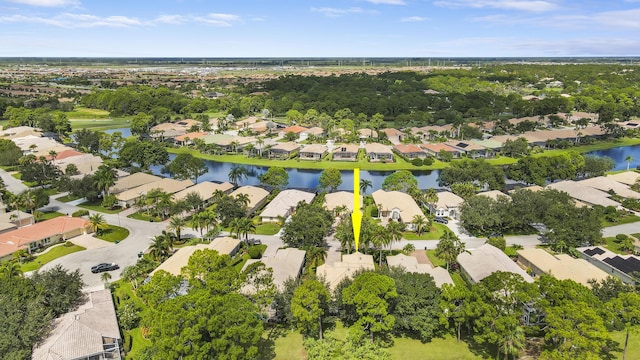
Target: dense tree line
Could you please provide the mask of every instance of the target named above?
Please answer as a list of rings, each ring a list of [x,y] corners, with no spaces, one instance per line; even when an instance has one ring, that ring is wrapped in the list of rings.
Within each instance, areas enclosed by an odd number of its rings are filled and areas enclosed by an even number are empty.
[[[615,163],[611,158],[583,155],[576,152],[569,152],[564,154],[555,156],[546,156],[534,157],[530,156],[519,159],[517,163],[508,166],[506,174],[510,179],[536,185],[543,186],[548,182],[560,180],[572,180],[580,178],[599,176],[603,175],[614,167]]]

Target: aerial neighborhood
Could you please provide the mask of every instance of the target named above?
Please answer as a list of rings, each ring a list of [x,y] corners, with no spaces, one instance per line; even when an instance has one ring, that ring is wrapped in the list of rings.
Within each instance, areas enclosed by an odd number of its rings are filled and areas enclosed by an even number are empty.
[[[508,65],[497,63],[488,68],[460,67],[308,73],[306,67],[285,75],[278,66],[242,76],[223,76],[205,67],[83,67],[51,71],[48,67],[0,66],[1,119],[0,142],[0,314],[16,314],[0,320],[0,353],[16,359],[323,359],[375,359],[426,358],[443,350],[441,359],[490,358],[596,359],[640,356],[637,346],[640,323],[640,171],[636,168],[640,138],[640,104],[620,100],[631,90],[630,80],[606,82],[618,100],[605,101],[587,80],[603,72],[640,76],[623,65],[583,64],[583,72],[558,64]]]

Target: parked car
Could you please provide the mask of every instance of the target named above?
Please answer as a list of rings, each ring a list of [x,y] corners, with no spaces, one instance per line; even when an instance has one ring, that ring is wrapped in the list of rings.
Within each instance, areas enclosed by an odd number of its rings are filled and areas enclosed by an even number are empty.
[[[447,224],[448,222],[448,220],[442,217],[435,217],[434,220],[435,222],[443,224]]]
[[[248,240],[248,244],[251,245],[261,245],[262,243],[260,239],[259,239],[252,238]]]
[[[498,232],[495,232],[491,234],[487,237],[490,238],[496,238],[503,237],[503,234]]]
[[[102,263],[91,267],[91,272],[94,273],[98,273],[102,272],[115,270],[119,269],[119,265],[118,265],[114,263]]]

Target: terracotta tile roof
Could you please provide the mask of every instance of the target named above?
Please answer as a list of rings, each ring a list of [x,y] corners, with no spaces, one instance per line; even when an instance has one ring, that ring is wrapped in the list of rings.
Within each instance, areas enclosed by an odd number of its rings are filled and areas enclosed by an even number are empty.
[[[203,137],[209,134],[205,132],[191,132],[182,135],[176,136],[175,139],[177,141],[185,141],[187,138],[191,140],[205,138]]]
[[[32,242],[48,238],[55,235],[64,234],[77,229],[87,227],[90,223],[82,218],[64,217],[55,218],[0,234],[0,257],[16,251],[20,248],[25,246]],[[7,254],[3,251],[14,249]]]
[[[57,154],[55,158],[57,160],[61,160],[66,158],[71,157],[82,155],[84,155],[84,153],[71,149],[67,149]],[[52,155],[49,155],[45,156],[46,159],[49,160],[53,159]]]
[[[435,153],[439,153],[442,150],[450,152],[459,152],[459,150],[448,145],[444,143],[426,143],[419,146],[423,148],[424,149],[426,149]]]
[[[399,145],[394,145],[395,150],[396,150],[401,153],[405,154],[414,153],[424,153],[424,150],[419,147],[419,146],[412,144],[397,144]]]
[[[292,132],[297,134],[305,131],[309,129],[306,128],[301,126],[295,125],[284,128],[280,131],[286,134],[287,133]]]

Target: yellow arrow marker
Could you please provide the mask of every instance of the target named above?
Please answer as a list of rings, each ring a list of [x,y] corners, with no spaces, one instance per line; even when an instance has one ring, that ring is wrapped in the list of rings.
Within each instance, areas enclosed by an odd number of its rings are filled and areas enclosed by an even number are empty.
[[[359,194],[360,186],[360,177],[359,168],[354,168],[354,200],[353,211],[351,215],[353,227],[354,235],[355,246],[356,252],[358,251],[360,234],[362,219],[362,214],[360,208]]]

